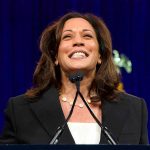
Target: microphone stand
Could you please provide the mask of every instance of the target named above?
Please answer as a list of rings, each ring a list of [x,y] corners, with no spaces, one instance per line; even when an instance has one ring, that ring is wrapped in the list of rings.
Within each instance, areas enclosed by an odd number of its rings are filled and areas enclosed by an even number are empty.
[[[77,98],[79,94],[80,90],[80,82],[83,78],[83,74],[82,72],[78,72],[75,74],[71,74],[69,77],[69,79],[71,82],[76,84],[76,90],[77,88],[76,94],[74,99],[73,104],[70,111],[68,116],[63,125],[58,127],[55,134],[54,135],[52,139],[51,139],[49,144],[51,145],[55,144],[54,145],[58,143],[59,139],[63,132],[67,124],[67,123],[69,120],[73,112]]]
[[[92,111],[86,102],[86,101],[80,91],[80,82],[83,78],[83,73],[81,72],[77,72],[77,74],[75,74],[69,77],[69,80],[73,83],[75,83],[77,91],[76,92],[75,98],[74,99],[73,104],[70,111],[68,116],[63,125],[58,127],[58,128],[55,134],[51,140],[50,139],[50,144],[57,144],[59,140],[59,139],[63,132],[67,124],[67,123],[71,116],[73,112],[75,105],[78,95],[80,96],[90,113],[95,120],[101,128],[101,129],[104,134],[104,135],[107,139],[109,143],[109,144],[113,145],[117,145],[118,143],[117,141],[112,135],[108,129],[108,128],[103,126]]]
[[[84,103],[88,109],[90,113],[95,120],[101,128],[102,132],[103,132],[109,143],[109,144],[113,145],[117,145],[118,144],[117,140],[113,137],[111,133],[108,129],[108,128],[102,125],[93,112],[90,108],[83,96],[80,91],[78,91],[79,95]]]
[[[108,129],[108,128],[102,125],[93,112],[87,103],[80,91],[80,81],[82,80],[77,80],[73,83],[75,83],[77,90],[78,93],[84,103],[88,109],[90,113],[95,120],[101,128],[101,129],[104,134],[104,135],[107,139],[109,144],[113,145],[117,145],[118,144],[117,140],[116,140]]]
[[[51,139],[49,144],[52,145],[56,145],[58,143],[59,139],[63,132],[67,124],[67,123],[71,116],[73,112],[77,98],[79,93],[78,94],[78,90],[77,89],[76,93],[73,103],[73,104],[70,111],[68,116],[63,125],[58,127],[57,130],[52,139]]]

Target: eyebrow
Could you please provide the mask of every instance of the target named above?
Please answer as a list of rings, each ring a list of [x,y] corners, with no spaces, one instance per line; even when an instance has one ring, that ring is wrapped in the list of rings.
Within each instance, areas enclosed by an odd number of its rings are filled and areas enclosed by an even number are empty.
[[[88,29],[83,29],[83,31],[89,31],[93,33],[93,31]]]
[[[66,32],[70,31],[68,32],[74,32],[71,30],[65,30],[64,32],[63,30],[63,33]]]
[[[81,31],[86,32],[84,31],[89,31],[93,33],[93,31],[88,29],[84,29]],[[63,31],[63,33],[66,32],[70,31],[68,32],[74,32],[70,29]]]

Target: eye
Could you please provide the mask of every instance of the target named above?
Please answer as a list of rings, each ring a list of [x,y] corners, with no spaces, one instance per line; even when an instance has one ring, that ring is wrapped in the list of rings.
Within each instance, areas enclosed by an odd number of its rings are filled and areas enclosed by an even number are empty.
[[[92,38],[94,37],[90,34],[85,34],[82,36],[88,39]]]
[[[62,36],[62,39],[66,40],[71,38],[72,36],[73,35],[68,35],[70,34]]]

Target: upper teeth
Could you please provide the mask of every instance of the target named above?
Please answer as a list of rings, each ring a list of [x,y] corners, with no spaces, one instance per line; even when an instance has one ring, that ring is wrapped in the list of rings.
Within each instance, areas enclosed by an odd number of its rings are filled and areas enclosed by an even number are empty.
[[[76,52],[70,57],[73,58],[85,58],[86,57],[85,53],[81,52]]]

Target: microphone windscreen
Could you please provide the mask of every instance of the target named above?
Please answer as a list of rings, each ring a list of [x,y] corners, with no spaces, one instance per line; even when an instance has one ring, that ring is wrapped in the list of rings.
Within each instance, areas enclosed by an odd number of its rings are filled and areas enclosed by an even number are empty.
[[[76,81],[81,81],[83,79],[84,75],[85,74],[81,71],[78,71],[69,75],[69,80],[73,83],[78,82]]]

